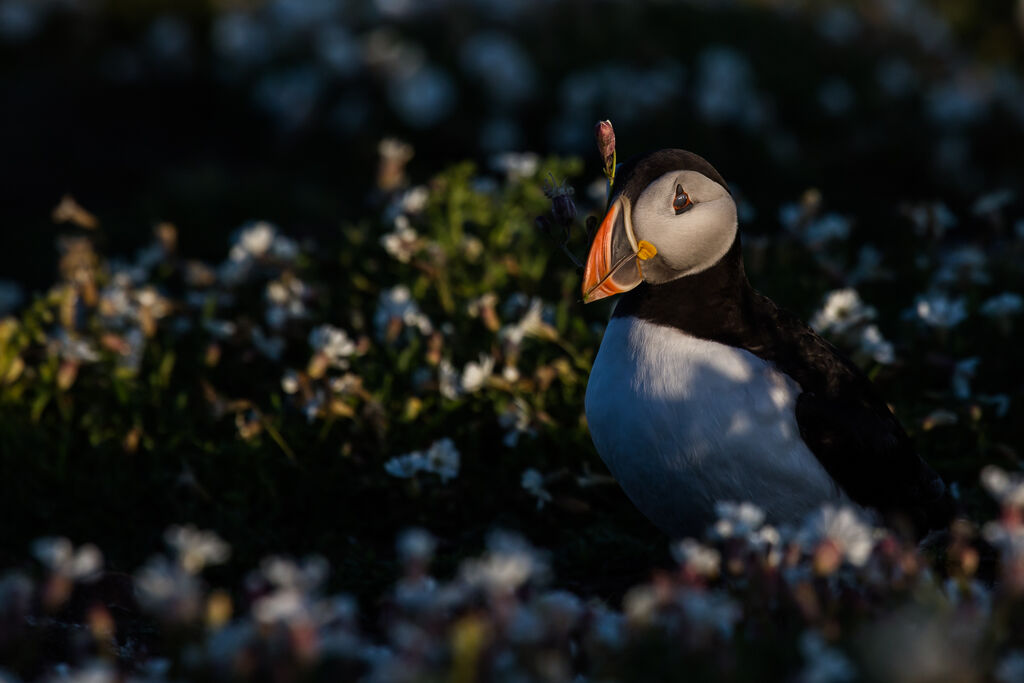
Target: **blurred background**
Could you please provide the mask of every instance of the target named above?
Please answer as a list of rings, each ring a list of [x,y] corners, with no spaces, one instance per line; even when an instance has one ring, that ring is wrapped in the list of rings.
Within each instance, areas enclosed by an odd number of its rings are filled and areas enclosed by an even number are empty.
[[[107,253],[131,252],[149,241],[154,224],[173,220],[185,250],[201,258],[221,255],[229,233],[245,220],[260,218],[284,224],[292,234],[317,236],[363,215],[376,178],[378,142],[389,135],[412,145],[411,175],[423,179],[459,159],[475,159],[483,169],[510,163],[501,153],[522,150],[582,156],[589,179],[599,176],[591,125],[610,117],[618,133],[620,159],[652,148],[682,146],[710,158],[743,198],[747,232],[771,235],[786,223],[778,209],[809,187],[820,190],[832,209],[856,215],[862,239],[885,238],[886,218],[913,201],[979,219],[957,226],[976,237],[1009,232],[1024,173],[1023,6],[1014,0],[689,0],[684,2],[492,0],[0,0],[0,279],[21,282],[30,292],[50,285],[56,271],[52,210],[66,192],[103,219]]]

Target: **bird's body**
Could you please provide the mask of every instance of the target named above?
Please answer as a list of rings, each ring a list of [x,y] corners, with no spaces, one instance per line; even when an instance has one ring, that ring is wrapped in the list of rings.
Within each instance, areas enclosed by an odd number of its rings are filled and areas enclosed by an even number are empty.
[[[713,519],[716,501],[753,502],[776,524],[794,524],[825,502],[841,502],[871,508],[918,534],[945,524],[952,506],[943,482],[916,453],[908,436],[866,376],[850,361],[798,319],[755,291],[746,278],[734,205],[721,177],[705,160],[680,150],[663,150],[623,166],[621,190],[613,198],[588,260],[584,289],[587,300],[622,292],[607,329],[587,387],[586,411],[592,438],[600,455],[633,502],[657,525],[672,535],[698,535]]]
[[[801,439],[794,409],[800,386],[774,366],[746,350],[703,339],[632,316],[614,317],[608,325],[589,380],[586,410],[593,441],[611,471],[636,506],[659,527],[675,535],[698,535],[714,520],[715,501],[750,501],[784,521],[799,520],[827,500],[839,501],[847,498]]]

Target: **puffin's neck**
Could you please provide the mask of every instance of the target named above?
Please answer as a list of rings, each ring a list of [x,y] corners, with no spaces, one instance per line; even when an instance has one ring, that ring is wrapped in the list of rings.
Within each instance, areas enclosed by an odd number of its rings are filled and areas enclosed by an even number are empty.
[[[746,338],[751,334],[749,313],[754,299],[754,292],[747,279],[744,271],[740,236],[738,231],[735,240],[727,253],[713,266],[707,270],[662,284],[654,285],[645,282],[621,297],[614,310],[613,317],[637,317],[657,324],[675,327],[693,336],[733,344]]]

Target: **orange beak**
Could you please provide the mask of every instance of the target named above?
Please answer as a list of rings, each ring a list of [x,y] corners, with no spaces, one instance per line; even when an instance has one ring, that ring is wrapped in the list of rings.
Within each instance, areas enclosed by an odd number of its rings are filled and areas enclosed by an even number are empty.
[[[636,248],[630,242],[625,216],[628,206],[624,199],[620,198],[613,203],[598,229],[591,246],[585,268],[582,288],[584,304],[616,294],[628,291],[639,285],[643,278],[638,265]]]

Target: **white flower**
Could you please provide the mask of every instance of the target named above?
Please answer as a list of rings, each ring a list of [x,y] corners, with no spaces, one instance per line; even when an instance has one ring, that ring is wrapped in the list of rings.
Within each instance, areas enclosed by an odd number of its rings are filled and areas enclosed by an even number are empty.
[[[690,625],[699,631],[709,635],[716,634],[724,638],[731,638],[736,623],[741,619],[742,609],[734,602],[730,596],[722,592],[689,590],[682,593],[678,600],[681,605]]]
[[[329,571],[329,565],[326,559],[318,555],[311,555],[298,562],[286,557],[272,556],[265,558],[260,564],[260,573],[265,580],[276,587],[293,589],[306,593],[311,593],[318,589],[327,578]]]
[[[426,452],[416,451],[389,459],[384,466],[387,473],[399,478],[410,478],[421,472],[430,472],[438,475],[444,484],[457,476],[460,468],[460,455],[451,439],[445,438],[433,443]]]
[[[294,241],[280,234],[275,226],[264,221],[244,225],[235,235],[234,242],[229,251],[228,258],[219,268],[218,274],[222,282],[228,285],[237,285],[247,280],[254,270],[254,265],[271,257],[280,261],[293,261],[298,253],[298,248]]]
[[[460,454],[451,439],[444,438],[433,443],[426,453],[426,470],[437,474],[444,483],[458,476],[460,465]]]
[[[1015,198],[1015,194],[1013,190],[1007,188],[1003,188],[991,192],[978,198],[973,205],[971,211],[976,215],[983,215],[996,213],[1006,206],[1012,203]]]
[[[323,354],[328,360],[332,367],[343,369],[347,368],[349,364],[347,359],[356,353],[356,345],[349,337],[345,331],[329,324],[323,324],[313,329],[309,336],[309,343],[314,352]]]
[[[300,388],[299,374],[295,371],[290,369],[283,374],[281,381],[282,390],[287,394],[294,394],[298,392]]]
[[[444,398],[451,400],[455,400],[460,396],[461,392],[459,381],[459,374],[448,359],[442,359],[439,365],[438,371],[439,375],[439,391]]]
[[[189,621],[198,615],[202,599],[202,592],[197,578],[186,570],[178,563],[172,563],[163,555],[154,557],[135,573],[134,580],[135,594],[143,608],[166,620],[177,621]]]
[[[980,359],[979,357],[971,357],[958,361],[955,365],[951,380],[954,396],[959,399],[964,400],[970,398],[971,394],[970,382],[974,378]]]
[[[397,541],[397,550],[399,557],[403,563],[414,562],[427,563],[433,556],[437,543],[436,539],[426,530],[419,528],[411,528],[402,532]]]
[[[517,398],[507,405],[504,412],[499,417],[499,425],[507,430],[503,442],[506,447],[514,448],[523,434],[533,436],[537,433],[531,426],[529,407],[523,399]],[[505,378],[508,379],[507,372],[509,368],[508,365],[505,369]]]
[[[338,395],[345,396],[358,394],[362,387],[362,379],[358,376],[350,372],[348,372],[343,375],[331,378],[329,383],[332,392]]]
[[[395,231],[381,236],[380,243],[390,256],[403,263],[408,263],[420,248],[420,239],[418,234],[411,226],[407,217],[400,214],[395,220]]]
[[[268,222],[260,221],[242,228],[236,240],[236,246],[245,254],[257,258],[263,256],[269,252],[276,236],[276,228]]]
[[[266,323],[272,328],[277,329],[283,328],[290,320],[302,320],[309,316],[305,303],[310,296],[309,288],[297,277],[289,275],[267,283],[265,294],[268,304],[265,314]]]
[[[271,624],[280,622],[289,623],[304,619],[308,616],[309,606],[307,600],[300,592],[292,589],[278,589],[257,599],[252,607],[252,613],[255,619],[262,624]]]
[[[385,471],[392,476],[399,478],[411,478],[417,473],[426,469],[426,463],[422,452],[416,451],[403,455],[394,457],[388,460],[384,465]]]
[[[466,393],[474,393],[484,387],[488,379],[492,374],[495,363],[494,358],[490,355],[481,353],[477,362],[471,361],[464,367],[461,379],[461,389]]]
[[[1008,292],[1004,292],[985,301],[981,308],[981,314],[992,317],[1007,317],[1019,313],[1024,307],[1024,298],[1015,293]]]
[[[944,203],[937,202],[928,204],[919,204],[906,209],[907,215],[913,224],[915,234],[921,236],[929,234],[940,239],[947,230],[956,226],[958,222],[956,217]]]
[[[831,504],[827,504],[807,517],[797,534],[797,539],[805,549],[811,549],[826,541],[835,544],[845,559],[856,566],[864,566],[874,547],[873,528],[865,522],[854,508],[848,506],[838,507]]]
[[[544,504],[552,500],[552,496],[544,487],[544,476],[537,470],[533,468],[529,468],[522,473],[521,480],[521,487],[537,499],[537,509],[543,508]]]
[[[520,378],[520,373],[517,367],[513,364],[507,364],[503,367],[502,376],[504,380],[510,383],[516,383]],[[507,441],[508,439],[508,433],[506,436],[506,445],[508,445]]]
[[[100,357],[98,352],[89,341],[70,335],[61,327],[49,341],[49,353],[59,355],[62,360],[72,361],[80,363],[89,363],[98,361]]]
[[[535,153],[529,153],[506,152],[494,156],[490,162],[491,167],[496,171],[504,173],[509,182],[513,182],[519,179],[533,177],[539,169],[540,159]]]
[[[164,538],[168,545],[176,551],[179,563],[184,570],[190,574],[198,574],[205,566],[225,563],[230,554],[230,546],[213,531],[201,531],[191,524],[185,526],[171,526],[165,531]]]
[[[203,319],[202,327],[213,336],[221,339],[225,339],[233,336],[236,331],[236,326],[234,322],[229,320],[221,320],[213,318]]]
[[[674,559],[681,565],[701,576],[713,577],[718,575],[720,567],[721,555],[717,549],[704,545],[692,538],[687,538],[670,545],[670,551]]]
[[[557,334],[552,326],[543,320],[546,312],[543,302],[539,297],[530,300],[527,309],[520,320],[516,324],[504,326],[499,332],[499,337],[515,348],[519,346],[525,337],[554,338]],[[506,308],[510,308],[510,304],[519,303],[515,300],[511,300],[506,304]]]
[[[847,218],[833,213],[829,213],[810,222],[803,230],[801,236],[805,244],[812,247],[819,246],[827,242],[837,240],[845,240],[849,235],[851,228],[851,221]]]
[[[848,658],[835,648],[829,647],[819,633],[815,631],[806,631],[800,638],[800,650],[805,662],[804,667],[796,680],[800,683],[838,683],[856,679],[857,673]]]
[[[1001,505],[1024,509],[1024,476],[1017,474],[1010,474],[995,466],[990,465],[983,469],[980,476],[982,485]]]
[[[420,213],[425,209],[429,196],[429,191],[427,187],[420,185],[406,190],[402,195],[400,201],[401,210],[408,215],[416,215]]]
[[[379,339],[385,339],[392,321],[397,320],[406,326],[418,329],[420,333],[426,335],[432,333],[433,327],[429,319],[420,310],[416,302],[412,298],[410,290],[405,285],[399,285],[391,289],[381,292],[374,321]]]
[[[965,300],[961,298],[951,299],[939,293],[933,293],[918,298],[912,311],[911,315],[916,317],[929,326],[947,329],[954,327],[963,321],[967,317]]]
[[[259,576],[251,575],[249,580],[257,585],[261,578],[275,589],[256,600],[252,609],[253,617],[262,624],[306,622],[314,621],[319,613],[326,609],[331,612],[330,606],[313,599],[328,575],[330,567],[324,558],[315,555],[305,558],[300,564],[286,557],[272,556],[262,560]]]
[[[870,357],[880,364],[891,364],[894,360],[894,350],[892,344],[883,338],[877,326],[871,323],[862,329],[860,337],[860,351],[864,354]]]
[[[738,503],[727,501],[720,501],[715,503],[715,510],[718,518],[711,530],[713,536],[719,538],[747,537],[756,532],[763,525],[765,514],[763,510],[754,504],[747,502]]]
[[[651,585],[638,585],[631,587],[623,597],[622,603],[624,615],[629,622],[640,624],[646,624],[653,620],[659,605],[658,593]]]
[[[851,288],[831,291],[827,296],[825,303],[822,309],[815,313],[810,322],[812,328],[820,333],[842,335],[853,328],[875,319],[877,311],[872,307],[864,304],[856,290]]]
[[[98,578],[102,569],[103,561],[102,554],[94,544],[87,544],[80,546],[76,551],[69,539],[62,537],[47,537],[35,540],[32,545],[33,554],[49,571],[74,581],[92,581]]]
[[[482,557],[465,561],[460,568],[460,579],[471,587],[481,588],[492,594],[505,594],[510,593],[531,580],[542,580],[547,576],[548,568],[546,559],[516,534],[503,531],[494,531],[488,538],[488,552]]]
[[[938,289],[963,283],[985,285],[991,280],[987,272],[987,255],[983,250],[975,246],[968,245],[945,251],[940,256],[938,269],[932,277],[932,287]]]

